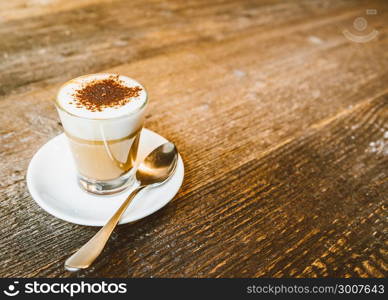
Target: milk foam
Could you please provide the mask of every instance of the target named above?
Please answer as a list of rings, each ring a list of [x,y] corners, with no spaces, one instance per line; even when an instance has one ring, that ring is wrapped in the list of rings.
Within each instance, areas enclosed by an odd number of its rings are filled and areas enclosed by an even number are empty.
[[[113,76],[118,76],[114,74],[102,73],[100,74],[93,74],[79,77],[72,80],[63,85],[59,91],[57,97],[57,109],[61,119],[64,128],[67,133],[78,138],[90,140],[111,140],[123,138],[130,135],[141,127],[143,123],[147,98],[147,94],[143,86],[136,81],[128,77],[120,75],[118,79],[122,85],[129,87],[140,86],[142,90],[139,93],[138,97],[131,98],[129,102],[116,108],[110,107],[103,108],[102,111],[91,111],[84,107],[77,107],[75,94],[86,85],[93,81],[107,79]]]
[[[75,94],[89,83],[100,80],[109,79],[116,74],[100,73],[102,74],[94,74],[78,77],[68,82],[63,86],[61,88],[58,93],[57,98],[58,105],[71,114],[84,118],[101,119],[105,119],[114,118],[130,114],[136,111],[144,105],[147,97],[145,89],[137,81],[125,76],[119,75],[118,79],[123,86],[132,87],[140,86],[142,89],[139,93],[138,97],[131,98],[131,101],[122,106],[114,108],[112,107],[107,107],[100,111],[91,111],[84,107],[77,107]]]

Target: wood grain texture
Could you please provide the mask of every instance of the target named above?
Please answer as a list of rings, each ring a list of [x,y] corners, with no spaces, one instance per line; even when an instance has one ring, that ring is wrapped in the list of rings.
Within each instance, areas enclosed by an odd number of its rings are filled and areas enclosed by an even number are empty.
[[[12,2],[0,1],[0,213],[1,218],[0,237],[0,276],[95,277],[381,277],[387,276],[386,208],[388,153],[388,78],[387,1],[224,1],[84,1],[46,1],[34,3],[19,0]],[[103,255],[91,269],[75,274],[63,270],[63,261],[98,230],[68,223],[51,217],[37,206],[26,189],[25,174],[30,159],[41,145],[62,131],[52,101],[61,83],[79,75],[100,71],[111,71],[135,77],[148,88],[151,103],[146,126],[177,143],[185,163],[186,171],[184,185],[174,200],[165,208],[144,220],[117,228]],[[368,21],[368,30],[378,29],[378,37],[367,43],[355,43],[345,38],[341,30],[352,28],[354,19],[363,15]],[[377,9],[377,15],[365,15],[366,9]]]

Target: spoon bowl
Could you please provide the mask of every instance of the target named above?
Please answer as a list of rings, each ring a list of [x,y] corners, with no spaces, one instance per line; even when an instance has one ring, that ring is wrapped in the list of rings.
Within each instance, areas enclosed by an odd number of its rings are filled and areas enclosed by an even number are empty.
[[[139,166],[136,173],[136,178],[140,185],[146,185],[153,186],[161,184],[174,174],[175,169],[177,165],[178,157],[178,152],[174,144],[170,142],[163,144],[150,153],[145,159]]]

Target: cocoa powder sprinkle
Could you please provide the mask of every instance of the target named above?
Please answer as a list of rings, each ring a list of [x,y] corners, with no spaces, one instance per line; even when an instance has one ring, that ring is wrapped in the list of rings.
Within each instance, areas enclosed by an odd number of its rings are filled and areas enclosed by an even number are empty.
[[[140,86],[128,87],[122,84],[116,77],[106,79],[93,81],[89,83],[80,90],[76,92],[74,96],[75,104],[78,107],[83,107],[92,112],[99,111],[109,107],[113,108],[117,108],[126,104],[134,98],[139,96],[139,94],[142,89]]]

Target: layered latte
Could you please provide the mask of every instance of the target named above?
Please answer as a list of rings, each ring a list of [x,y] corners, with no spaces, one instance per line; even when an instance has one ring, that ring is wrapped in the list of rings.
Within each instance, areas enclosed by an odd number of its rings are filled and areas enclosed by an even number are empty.
[[[147,94],[143,86],[136,81],[128,77],[120,75],[103,73],[88,75],[76,78],[64,84],[58,92],[56,105],[78,169],[80,182],[85,189],[92,192],[102,194],[114,192],[123,188],[130,178],[132,169],[135,163],[138,149],[140,134],[143,124],[147,99]]]

